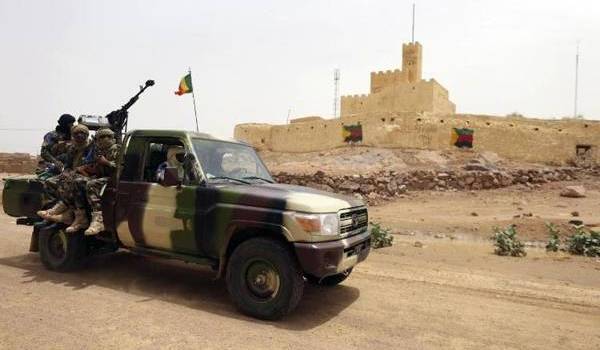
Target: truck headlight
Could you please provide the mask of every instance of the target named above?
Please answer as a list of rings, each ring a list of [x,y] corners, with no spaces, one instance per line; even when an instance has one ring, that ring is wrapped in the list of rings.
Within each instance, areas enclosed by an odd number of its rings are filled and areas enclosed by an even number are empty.
[[[337,235],[339,232],[339,224],[338,215],[335,213],[320,214],[316,214],[294,213],[293,216],[296,222],[307,232],[308,232],[320,235]]]

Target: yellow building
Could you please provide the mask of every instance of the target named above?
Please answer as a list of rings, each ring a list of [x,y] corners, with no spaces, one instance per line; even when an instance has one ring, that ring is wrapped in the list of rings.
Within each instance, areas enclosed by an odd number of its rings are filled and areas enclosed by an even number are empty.
[[[368,112],[411,112],[439,114],[455,114],[455,105],[449,99],[448,91],[434,79],[422,80],[422,47],[419,42],[403,44],[402,70],[397,69],[392,71],[378,72],[371,72],[370,93],[366,95],[350,95],[341,97],[341,118]]]

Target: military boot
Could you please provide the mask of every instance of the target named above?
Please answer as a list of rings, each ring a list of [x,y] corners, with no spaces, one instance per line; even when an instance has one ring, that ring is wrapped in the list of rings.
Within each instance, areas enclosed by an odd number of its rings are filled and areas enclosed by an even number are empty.
[[[93,211],[92,214],[92,221],[88,228],[85,232],[85,235],[95,235],[105,230],[103,219],[103,216],[101,211]]]
[[[89,224],[89,222],[86,211],[83,209],[79,209],[75,210],[75,219],[69,227],[67,227],[65,231],[68,233],[74,233],[84,229],[88,228]]]
[[[60,201],[58,201],[53,207],[47,210],[41,210],[36,212],[37,215],[42,218],[47,220],[50,216],[61,214],[67,210],[67,207],[64,202]]]
[[[58,223],[63,223],[69,225],[73,222],[74,216],[73,210],[69,209],[61,213],[47,217],[46,220]]]

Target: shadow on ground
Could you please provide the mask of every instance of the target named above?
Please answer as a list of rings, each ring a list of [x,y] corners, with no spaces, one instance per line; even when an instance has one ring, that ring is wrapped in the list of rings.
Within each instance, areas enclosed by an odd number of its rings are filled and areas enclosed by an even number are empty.
[[[0,265],[8,266],[25,270],[21,283],[53,283],[77,290],[92,286],[99,286],[132,294],[141,297],[139,303],[156,299],[223,316],[272,325],[276,327],[292,330],[307,330],[325,323],[334,317],[358,299],[360,293],[358,289],[343,285],[331,288],[314,286],[306,284],[303,298],[298,307],[292,314],[281,320],[273,322],[260,321],[240,314],[229,299],[224,280],[213,280],[215,274],[210,269],[174,261],[139,256],[126,252],[118,252],[113,254],[95,257],[89,260],[84,268],[70,273],[61,273],[45,270],[37,254],[28,254],[17,256],[0,258]]]

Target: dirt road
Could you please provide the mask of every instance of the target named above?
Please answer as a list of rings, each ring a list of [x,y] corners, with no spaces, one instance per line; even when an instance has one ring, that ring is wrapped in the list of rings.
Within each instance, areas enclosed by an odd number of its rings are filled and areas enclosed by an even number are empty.
[[[281,349],[393,348],[414,349],[430,348],[457,349],[467,348],[530,349],[554,348],[575,349],[600,349],[600,262],[596,259],[552,255],[534,249],[525,259],[496,257],[487,244],[463,241],[425,240],[422,248],[414,247],[413,237],[396,236],[396,246],[376,251],[343,285],[331,289],[307,287],[303,301],[292,315],[278,322],[257,321],[239,314],[229,301],[223,281],[211,281],[211,272],[198,267],[163,260],[140,257],[124,252],[93,259],[87,268],[76,273],[62,274],[44,270],[37,255],[28,253],[28,228],[12,226],[13,219],[1,214],[0,222],[3,228],[0,247],[0,349],[76,349],[108,348]]]

